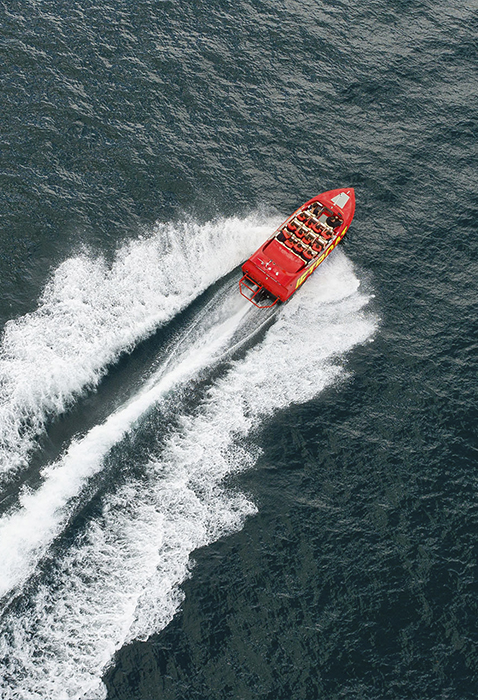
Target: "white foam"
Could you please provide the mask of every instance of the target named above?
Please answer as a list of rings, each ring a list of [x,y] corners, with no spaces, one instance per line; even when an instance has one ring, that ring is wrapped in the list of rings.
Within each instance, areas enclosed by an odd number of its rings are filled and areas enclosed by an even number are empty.
[[[227,375],[215,383],[195,417],[185,417],[160,454],[148,464],[148,482],[132,482],[104,499],[102,516],[89,522],[83,537],[55,565],[54,585],[39,584],[24,612],[8,613],[3,618],[4,635],[0,645],[0,655],[8,664],[8,675],[3,678],[3,697],[53,700],[106,697],[100,676],[116,650],[133,638],[143,638],[163,628],[173,616],[181,600],[180,584],[188,574],[190,552],[222,535],[238,528],[254,507],[243,495],[230,493],[220,485],[225,475],[249,467],[254,460],[254,450],[238,446],[263,417],[292,403],[309,401],[345,372],[335,358],[372,337],[377,323],[364,309],[368,298],[358,290],[359,283],[342,252],[335,253],[281,311],[262,342],[249,351],[244,359],[233,363]],[[307,358],[307,377],[303,365],[297,358]]]
[[[275,222],[251,216],[243,219],[232,218],[202,225],[187,223],[175,225],[158,225],[152,233],[121,248],[110,268],[101,260],[86,253],[67,260],[55,271],[45,289],[36,311],[6,324],[0,348],[0,476],[24,466],[47,417],[60,413],[87,387],[96,386],[107,368],[121,354],[173,317],[199,294],[245,259],[273,230]]]
[[[13,512],[5,514],[0,520],[0,598],[21,585],[33,572],[37,563],[44,555],[53,539],[62,531],[74,507],[73,499],[79,495],[85,482],[101,470],[105,456],[125,435],[135,424],[141,416],[170,391],[196,375],[202,369],[214,362],[226,348],[230,339],[252,306],[234,290],[231,296],[219,302],[212,318],[206,318],[194,328],[188,343],[182,338],[181,346],[167,362],[167,368],[161,366],[138,393],[125,405],[116,411],[102,424],[95,426],[84,438],[73,441],[63,458],[43,469],[44,483],[35,491],[25,490]]]

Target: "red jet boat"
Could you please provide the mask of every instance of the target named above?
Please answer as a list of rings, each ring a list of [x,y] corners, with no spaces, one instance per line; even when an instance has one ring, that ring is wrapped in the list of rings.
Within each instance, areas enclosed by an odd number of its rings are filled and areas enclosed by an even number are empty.
[[[259,308],[270,308],[279,301],[286,302],[344,237],[354,215],[355,207],[354,188],[329,190],[311,199],[294,212],[275,232],[242,266],[243,276],[238,284],[241,294]]]

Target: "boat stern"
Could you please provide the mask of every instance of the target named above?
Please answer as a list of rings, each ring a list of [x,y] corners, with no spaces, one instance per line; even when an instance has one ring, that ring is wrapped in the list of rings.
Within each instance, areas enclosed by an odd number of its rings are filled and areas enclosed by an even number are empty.
[[[239,282],[239,288],[241,295],[258,308],[270,308],[276,305],[279,299],[278,297],[273,295],[267,288],[254,280],[251,276],[245,273]]]

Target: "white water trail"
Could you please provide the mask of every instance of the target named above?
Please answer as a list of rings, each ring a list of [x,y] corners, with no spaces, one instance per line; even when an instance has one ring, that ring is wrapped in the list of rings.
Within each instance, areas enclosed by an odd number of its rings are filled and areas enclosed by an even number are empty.
[[[111,363],[177,314],[202,292],[244,260],[272,231],[276,222],[251,216],[244,219],[231,218],[202,225],[191,223],[158,226],[146,236],[126,245],[119,250],[112,265],[86,253],[67,260],[55,271],[40,300],[37,310],[6,324],[0,346],[0,478],[5,478],[26,465],[48,418],[61,414],[82,391],[97,385]]]
[[[243,494],[232,492],[221,485],[225,476],[253,465],[257,449],[247,438],[265,417],[294,403],[307,402],[345,374],[338,358],[356,345],[371,339],[377,326],[375,318],[365,308],[369,298],[359,290],[359,282],[345,256],[338,250],[279,313],[262,341],[248,351],[243,360],[233,362],[229,372],[214,384],[196,415],[184,417],[160,453],[147,464],[147,481],[133,481],[104,497],[101,516],[92,518],[81,537],[55,562],[53,582],[40,581],[28,596],[28,605],[23,609],[6,611],[3,620],[4,635],[0,641],[0,660],[5,668],[1,686],[5,700],[91,700],[105,697],[106,692],[100,678],[116,650],[132,639],[143,639],[165,627],[175,614],[182,598],[180,584],[189,574],[191,551],[239,528],[255,507]]]
[[[182,349],[178,348],[165,367],[161,366],[140,391],[122,407],[116,411],[103,423],[90,430],[85,437],[72,443],[63,458],[45,468],[42,473],[45,481],[36,491],[24,491],[19,500],[19,505],[12,513],[4,515],[0,520],[0,599],[21,586],[34,571],[37,563],[44,556],[55,537],[62,532],[75,504],[75,498],[80,494],[84,484],[102,469],[104,458],[148,410],[173,389],[186,382],[219,359],[246,315],[254,308],[234,290],[232,301],[228,296],[216,308],[212,320],[205,319],[195,330],[192,342],[182,344]]]

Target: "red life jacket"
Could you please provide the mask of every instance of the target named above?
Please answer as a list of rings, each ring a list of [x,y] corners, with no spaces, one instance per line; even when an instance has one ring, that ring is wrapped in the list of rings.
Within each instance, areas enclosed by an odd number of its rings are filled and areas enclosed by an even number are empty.
[[[312,244],[312,249],[317,252],[321,252],[323,249],[323,245],[317,240],[315,240]]]
[[[281,242],[284,242],[291,237],[291,233],[284,227],[276,236],[277,240]]]
[[[319,223],[313,222],[310,227],[312,231],[320,235],[322,231],[322,227],[318,224]]]

